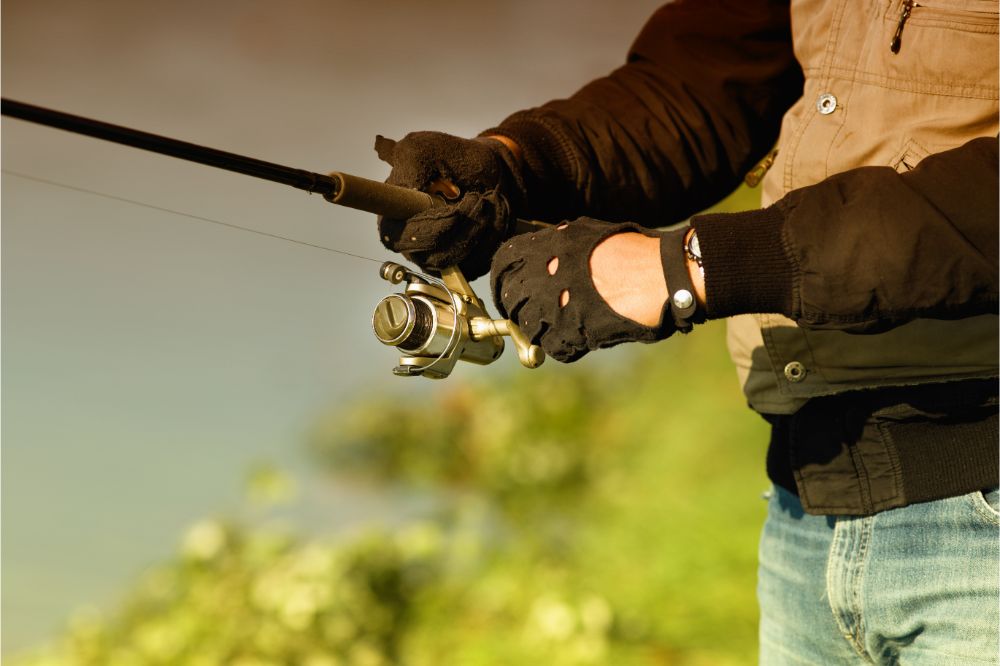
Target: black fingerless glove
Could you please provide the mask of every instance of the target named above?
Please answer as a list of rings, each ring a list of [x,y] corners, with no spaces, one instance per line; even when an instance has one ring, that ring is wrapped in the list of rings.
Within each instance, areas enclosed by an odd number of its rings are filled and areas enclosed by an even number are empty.
[[[613,224],[586,218],[580,218],[566,224],[536,232],[517,236],[504,243],[492,259],[491,277],[494,302],[504,317],[512,319],[529,339],[558,361],[567,362],[577,360],[589,351],[633,341],[651,342],[668,337],[677,330],[689,331],[692,324],[703,320],[694,307],[677,307],[687,301],[670,298],[666,301],[658,326],[644,326],[613,311],[595,289],[590,272],[590,256],[597,245],[610,236],[625,232],[634,232],[661,239],[661,253],[669,290],[674,297],[686,289],[693,302],[693,288],[687,275],[683,246],[686,229],[661,232],[649,230],[633,223]],[[557,271],[551,275],[547,267],[553,258],[559,258]],[[568,301],[562,305],[564,291],[568,294]]]
[[[427,191],[433,181],[440,179],[451,181],[461,190],[462,197],[456,202],[434,207],[405,220],[379,217],[378,223],[380,238],[386,247],[427,269],[439,269],[457,264],[470,280],[489,271],[491,257],[499,245],[512,234],[517,214],[525,199],[524,180],[515,156],[500,142],[487,139],[470,140],[436,132],[414,132],[397,142],[378,136],[375,145],[379,157],[393,167],[386,183]]]

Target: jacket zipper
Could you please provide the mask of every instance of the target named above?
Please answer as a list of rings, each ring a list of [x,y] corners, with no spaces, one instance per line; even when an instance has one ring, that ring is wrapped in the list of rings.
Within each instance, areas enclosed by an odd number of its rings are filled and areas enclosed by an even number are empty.
[[[901,12],[897,24],[895,32],[890,45],[890,50],[893,54],[897,54],[900,49],[902,32],[905,24],[910,15],[915,4],[914,0],[904,0]]]
[[[749,172],[745,176],[744,180],[747,186],[753,188],[759,185],[765,175],[773,165],[778,153],[778,149],[776,148],[771,151]]]

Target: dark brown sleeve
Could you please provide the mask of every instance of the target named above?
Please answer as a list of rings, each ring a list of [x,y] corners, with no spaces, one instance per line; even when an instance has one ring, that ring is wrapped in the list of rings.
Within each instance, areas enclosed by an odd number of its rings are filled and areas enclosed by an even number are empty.
[[[630,50],[626,64],[608,76],[592,82],[571,97],[515,114],[484,134],[501,134],[519,142],[528,171],[529,210],[522,213],[539,219],[560,220],[585,214],[610,221],[633,221],[649,226],[664,226],[705,208],[735,189],[745,173],[775,143],[783,112],[801,95],[802,74],[792,52],[788,3],[768,0],[678,0],[659,9],[648,22]]]
[[[879,332],[917,318],[953,319],[998,312],[998,251],[1000,222],[998,172],[998,138],[975,139],[958,148],[926,157],[913,171],[901,174],[888,167],[866,167],[843,172],[817,184],[792,191],[769,208],[745,213],[696,216],[691,222],[697,231],[704,260],[708,316],[715,318],[751,312],[786,314],[804,328],[841,330],[858,333]]]

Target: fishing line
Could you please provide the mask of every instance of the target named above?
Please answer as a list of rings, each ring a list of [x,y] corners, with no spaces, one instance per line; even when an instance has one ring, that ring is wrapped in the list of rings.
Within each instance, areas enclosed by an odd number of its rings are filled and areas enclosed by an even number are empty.
[[[535,369],[546,357],[541,348],[532,343],[511,320],[493,320],[457,266],[447,267],[437,276],[414,272],[398,264],[235,224],[2,168],[0,173],[191,219],[381,264],[379,276],[393,284],[407,283],[403,293],[387,296],[377,306],[371,323],[380,342],[399,348],[401,353],[394,375],[446,378],[460,359],[485,366],[498,358],[504,349],[503,336],[511,336],[523,366]],[[287,166],[8,99],[0,97],[0,115],[2,115],[262,179],[321,194],[328,202],[395,219],[408,219],[446,201],[421,191],[389,184],[341,172],[322,174]],[[538,224],[517,220],[518,232],[535,230]]]
[[[55,187],[66,189],[133,205],[176,215],[198,221],[209,223],[258,235],[280,240],[329,252],[381,264],[383,261],[365,256],[268,232],[181,211],[139,201],[90,189],[63,183],[3,168],[0,172],[5,174]]]

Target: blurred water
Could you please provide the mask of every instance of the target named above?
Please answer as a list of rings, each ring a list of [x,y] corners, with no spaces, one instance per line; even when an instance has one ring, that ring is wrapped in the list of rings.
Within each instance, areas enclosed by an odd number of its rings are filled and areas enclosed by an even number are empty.
[[[3,650],[9,653],[53,634],[74,607],[110,604],[145,566],[171,553],[182,529],[203,515],[237,510],[246,466],[258,460],[272,460],[306,479],[300,521],[323,531],[396,515],[411,498],[376,496],[319,480],[302,454],[302,437],[317,415],[360,390],[401,390],[389,371],[395,356],[373,340],[367,327],[372,306],[389,288],[375,276],[378,264],[289,244],[6,175],[2,179],[3,415]],[[655,3],[554,2],[550,3],[458,2],[241,1],[149,3],[9,0],[3,4],[2,65],[4,96],[316,171],[338,169],[381,179],[387,171],[370,150],[375,133],[398,136],[411,129],[440,129],[467,135],[500,121],[508,112],[561,96],[622,62],[626,48]],[[276,233],[384,260],[370,216],[332,206],[295,190],[4,118],[1,165],[9,169]],[[405,390],[439,391],[431,382],[409,382]],[[469,367],[458,372],[487,373],[497,370]]]

